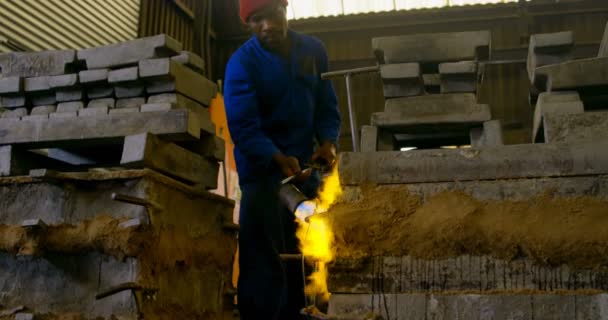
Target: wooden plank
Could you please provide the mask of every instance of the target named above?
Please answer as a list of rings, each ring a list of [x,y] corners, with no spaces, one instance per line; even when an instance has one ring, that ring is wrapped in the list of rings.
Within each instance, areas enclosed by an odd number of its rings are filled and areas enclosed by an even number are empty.
[[[123,114],[111,114],[99,117],[55,118],[44,121],[18,121],[9,126],[0,126],[0,145],[7,144],[20,144],[32,148],[54,147],[55,148],[87,146],[109,144],[121,144],[124,137],[144,132],[148,132],[162,136],[166,139],[180,141],[199,139],[201,131],[199,117],[186,110],[171,110],[163,112],[137,113]]]
[[[121,165],[133,168],[149,168],[160,172],[183,181],[186,181],[205,189],[213,189],[217,188],[217,181],[219,170],[219,164],[215,161],[209,160],[177,145],[173,143],[163,141],[157,137],[148,133],[143,133],[126,137],[121,161]]]

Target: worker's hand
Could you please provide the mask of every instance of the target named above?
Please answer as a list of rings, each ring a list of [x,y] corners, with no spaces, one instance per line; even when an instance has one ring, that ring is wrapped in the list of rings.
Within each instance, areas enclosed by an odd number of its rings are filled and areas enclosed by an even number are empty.
[[[312,163],[320,164],[324,166],[331,166],[334,164],[336,157],[336,147],[333,143],[329,141],[325,141],[315,152],[312,157]]]
[[[290,177],[294,175],[300,174],[300,175],[293,180],[292,181],[297,183],[302,182],[309,178],[311,174],[310,170],[302,174],[301,175],[302,170],[300,166],[298,159],[292,156],[287,156],[281,153],[278,153],[273,156],[274,161],[278,164],[279,167],[285,177]]]

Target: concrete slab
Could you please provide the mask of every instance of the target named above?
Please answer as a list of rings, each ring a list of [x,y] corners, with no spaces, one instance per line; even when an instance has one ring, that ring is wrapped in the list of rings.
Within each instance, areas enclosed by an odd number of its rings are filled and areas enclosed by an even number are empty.
[[[491,35],[489,31],[474,31],[472,32],[444,33],[408,35],[376,38],[372,39],[372,46],[375,54],[381,64],[386,64],[410,62],[418,62],[422,63],[431,62],[436,63],[452,61],[475,60],[485,60],[489,58],[490,54]]]
[[[79,50],[77,54],[79,60],[85,60],[88,69],[114,68],[136,64],[141,60],[160,57],[166,57],[174,55],[182,51],[182,45],[174,39],[166,35],[165,34],[123,42],[106,46]]]
[[[78,116],[81,117],[91,117],[104,116],[108,114],[109,109],[107,106],[101,107],[103,106],[97,106],[99,107],[87,108],[78,111]]]
[[[200,119],[201,127],[202,130],[210,134],[215,134],[215,126],[211,120],[210,115],[206,107],[203,105],[178,93],[166,93],[164,94],[154,95],[149,97],[147,103],[149,104],[170,103],[174,108],[179,109],[186,109],[190,111],[194,114],[198,114]]]
[[[140,108],[138,107],[130,107],[126,108],[119,108],[111,109],[109,112],[110,115],[121,114],[139,113],[140,112]]]
[[[473,61],[460,61],[462,62],[446,63],[439,64],[440,80],[440,93],[475,93],[477,90],[478,75],[477,70],[477,62]]]
[[[5,78],[0,78],[0,94],[16,94],[22,92],[23,88],[23,83],[22,78],[18,77],[7,77]]]
[[[365,125],[361,129],[361,144],[360,148],[361,152],[377,152],[378,131],[378,127]]]
[[[22,81],[24,81],[24,91],[29,93],[30,92],[37,92],[48,91],[51,89],[48,76],[39,76],[41,77],[36,77],[26,78]]]
[[[120,84],[114,86],[114,92],[117,99],[126,98],[141,97],[145,96],[145,88],[143,84],[137,83],[131,83],[129,84]]]
[[[13,76],[26,77],[51,76],[64,74],[69,68],[70,64],[74,64],[76,57],[76,52],[73,50],[60,50],[58,51],[22,52],[12,52],[0,54],[0,68],[2,77],[15,77]]]
[[[333,294],[330,299],[329,306],[329,315],[341,319],[369,319],[370,314],[380,316],[384,319],[407,320],[452,320],[456,319],[505,320],[564,319],[576,319],[575,314],[591,313],[599,316],[595,319],[607,319],[608,313],[603,309],[602,300],[604,295],[589,295],[572,293],[562,295],[532,294],[503,294],[489,295],[467,294],[438,295],[396,294],[359,294],[355,295]]]
[[[608,150],[608,139],[574,144],[556,144],[514,145],[492,148],[468,150],[464,149],[419,150],[406,152],[344,153],[340,155],[340,174],[343,185],[352,185],[366,183],[383,184],[437,182],[507,179],[542,177],[571,176],[608,173]]]
[[[64,88],[76,86],[79,82],[78,74],[74,73],[75,74],[67,74],[63,75],[51,76],[48,78],[49,84],[52,89],[59,88]]]
[[[420,65],[417,63],[404,63],[400,64],[380,65],[380,74],[383,82],[384,96],[388,98],[412,96],[420,95],[424,93],[423,81],[421,77]]]
[[[184,65],[197,72],[204,75],[205,69],[205,63],[203,59],[198,55],[192,52],[188,51],[182,51],[179,55],[171,57],[172,60]]]
[[[56,106],[52,105],[48,105],[50,106],[41,106],[35,107],[31,110],[30,114],[33,115],[47,115],[51,113],[56,112]]]
[[[140,61],[139,66],[140,78],[154,80],[167,80],[175,82],[175,91],[203,104],[208,106],[217,93],[217,88],[216,84],[210,81],[201,75],[178,63],[166,58],[164,59],[153,59]]]
[[[58,103],[57,102],[57,98],[55,93],[49,91],[44,93],[31,95],[29,96],[29,100],[31,104],[31,105],[36,106],[49,105]]]
[[[49,119],[49,114],[38,114],[36,115],[32,115],[24,116],[20,119],[23,121],[45,121]]]
[[[130,68],[125,68],[113,70],[109,72],[108,77],[108,82],[113,83],[130,82],[135,81],[139,79],[139,74],[138,67],[128,67]]]
[[[141,105],[141,112],[149,112],[168,111],[175,108],[174,107],[171,103],[150,103],[146,104]]]
[[[535,86],[542,91],[555,91],[572,89],[597,86],[608,85],[608,74],[604,71],[608,69],[608,57],[593,58],[577,60],[556,64],[544,66],[536,69]]]
[[[0,97],[0,106],[4,107],[5,108],[12,108],[25,107],[26,103],[26,97],[23,95],[7,95]]]
[[[84,92],[83,89],[79,88],[75,87],[77,88],[70,88],[58,89],[55,93],[55,97],[57,102],[66,102],[83,100],[84,96]]]
[[[535,83],[535,78],[536,68],[547,65],[556,64],[571,60],[574,47],[574,37],[572,31],[568,31],[564,32],[537,34],[531,36],[529,45],[527,63],[527,69],[531,83]]]
[[[386,293],[417,293],[422,294],[473,291],[483,294],[492,294],[500,291],[521,292],[529,290],[562,291],[581,289],[602,291],[608,288],[608,281],[604,280],[608,275],[608,270],[600,268],[593,270],[574,269],[566,265],[551,267],[542,267],[530,259],[502,260],[487,256],[476,256],[462,255],[457,257],[440,259],[420,259],[412,256],[394,257],[390,256],[368,257],[357,259],[345,259],[338,257],[329,268],[328,289],[333,293],[341,293],[360,294],[381,292]],[[529,194],[537,192],[536,196],[547,191],[536,187],[537,190],[528,190]],[[574,190],[577,195],[584,196],[583,189]],[[586,272],[589,277],[581,279],[576,276]],[[584,187],[589,188],[591,183],[586,183]],[[518,186],[526,186],[523,182]],[[566,188],[560,187],[562,192]],[[556,275],[560,277],[558,282]]]
[[[153,135],[145,133],[126,137],[121,160],[121,165],[134,168],[150,168],[179,179],[184,180],[205,189],[213,189],[217,188],[217,181],[219,170],[219,166],[216,162],[206,159],[175,144],[163,141]]]
[[[103,98],[101,99],[97,99],[89,101],[87,108],[98,108],[96,107],[105,108],[110,108],[110,109],[115,107],[115,99],[113,98]]]
[[[86,89],[87,97],[90,99],[97,99],[114,97],[114,88],[106,85],[107,86],[99,86],[91,87]]]
[[[603,37],[601,42],[600,47],[598,54],[598,57],[608,57],[608,24],[607,22],[604,32]]]
[[[477,149],[482,148],[504,146],[502,124],[500,120],[493,120],[484,122],[482,127],[471,129],[470,135],[471,145],[472,147]]]
[[[131,135],[143,132],[149,132],[160,135],[166,139],[179,141],[196,139],[200,138],[200,125],[197,117],[190,114],[185,110],[172,110],[168,112],[144,113],[137,112],[130,114],[110,114],[106,117],[84,118],[52,119],[40,122],[21,122],[8,128],[3,128],[3,134],[0,138],[0,144],[23,144],[33,148],[38,147],[42,148],[47,147],[62,148],[66,146],[91,146],[96,144],[121,143],[125,136]],[[128,110],[126,109],[113,109],[117,110]],[[57,115],[61,113],[53,113]]]
[[[552,143],[563,142],[572,143],[608,138],[608,112],[586,112],[575,114],[550,114],[545,116],[544,121],[544,133],[546,141]]]
[[[542,142],[546,141],[545,119],[548,114],[576,114],[585,112],[583,103],[579,99],[578,93],[572,92],[561,92],[559,93],[542,93],[539,97],[535,109],[533,121],[533,131],[532,142]]]
[[[143,97],[135,97],[137,98],[133,98],[117,99],[115,107],[118,108],[138,108],[145,104],[146,99]]]
[[[15,108],[17,109],[7,110],[3,111],[5,112],[0,113],[0,118],[19,118],[27,115],[27,109],[25,108]]]
[[[59,103],[57,106],[56,112],[58,113],[71,112],[76,112],[84,108],[84,103],[80,101],[75,101],[77,102],[69,102]]]
[[[78,113],[78,111],[66,111],[64,112],[57,112],[49,114],[49,118],[52,119],[72,119],[77,117]]]
[[[392,99],[386,101],[385,112],[381,113],[374,113],[372,116],[372,125],[383,128],[399,128],[433,124],[480,124],[491,119],[490,109],[488,105],[480,104],[475,103],[475,94],[443,94],[441,95],[432,95]]]
[[[79,72],[79,77],[80,83],[85,84],[102,83],[106,83],[108,80],[108,78],[110,70],[108,69],[95,69],[91,70],[84,70]]]

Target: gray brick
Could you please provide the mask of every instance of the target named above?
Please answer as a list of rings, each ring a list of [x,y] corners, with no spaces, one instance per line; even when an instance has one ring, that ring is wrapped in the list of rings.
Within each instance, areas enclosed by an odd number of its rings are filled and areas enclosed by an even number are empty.
[[[141,112],[154,112],[167,111],[173,109],[173,105],[170,103],[151,103],[153,104],[148,103],[141,106]]]
[[[78,112],[76,111],[66,111],[62,112],[59,112],[51,113],[49,116],[50,119],[65,118],[74,118],[78,116]]]
[[[19,77],[7,77],[5,78],[0,78],[0,94],[11,94],[20,93],[23,89],[23,82],[21,78]]]
[[[15,316],[15,320],[34,320],[34,314],[30,313],[17,313]]]
[[[153,95],[148,97],[147,103],[178,103],[179,95],[175,93],[165,93],[163,94]]]
[[[138,108],[117,108],[115,109],[111,109],[109,112],[109,114],[111,114],[136,113],[140,112],[140,109]]]
[[[50,76],[49,79],[49,84],[51,88],[63,88],[70,87],[74,86],[78,84],[78,74],[64,74],[66,75]]]
[[[31,104],[35,106],[48,105],[55,104],[57,103],[56,94],[52,92],[48,92],[48,93],[32,95],[30,97]]]
[[[148,80],[150,81],[146,81],[146,91],[148,94],[171,93],[175,92],[176,90],[176,82],[172,80]]]
[[[534,320],[568,320],[575,319],[575,300],[574,296],[554,295],[532,295],[534,310]]]
[[[42,76],[40,77],[25,78],[24,81],[24,91],[27,92],[32,92],[49,91],[51,88],[49,82],[49,77],[47,76]]]
[[[115,99],[113,98],[101,98],[103,99],[98,99],[92,100],[88,103],[87,108],[99,108],[97,107],[105,108],[103,107],[110,108],[114,108],[115,106]]]
[[[80,71],[79,73],[79,77],[80,83],[84,84],[97,83],[105,83],[108,81],[108,77],[110,70],[108,69],[95,69],[93,70],[88,70]]]
[[[126,68],[114,70],[110,71],[108,75],[108,81],[109,83],[113,83],[130,82],[138,80],[138,67],[128,67],[130,68]]]
[[[19,118],[27,115],[27,109],[25,108],[18,108],[16,109],[10,110],[0,113],[0,117],[3,118]]]
[[[115,96],[118,98],[129,98],[136,97],[145,96],[145,88],[143,84],[126,84],[124,85],[116,85],[114,88],[115,92]]]
[[[203,104],[208,106],[217,93],[217,88],[216,84],[210,81],[201,75],[178,63],[169,59],[152,59],[139,62],[140,77],[151,81],[164,80],[173,80],[175,83],[175,91]]]
[[[134,98],[118,99],[116,102],[116,108],[136,108],[140,107],[145,104],[146,99],[143,97],[138,97]]]
[[[439,73],[443,75],[464,74],[477,74],[477,61],[461,61],[459,62],[453,62],[443,63],[439,64]]]
[[[173,55],[183,50],[181,44],[174,39],[165,35],[158,35],[156,36],[132,40],[107,46],[78,50],[78,60],[85,60],[88,69],[111,68],[135,64],[140,60]]]
[[[371,41],[374,52],[380,63],[384,63],[389,64],[393,63],[416,62],[433,62],[438,63],[448,61],[479,60],[485,60],[489,58],[490,54],[490,49],[491,36],[489,31],[475,31],[471,32],[443,33],[432,33],[375,38]]]
[[[81,117],[102,116],[104,116],[108,114],[109,108],[106,106],[102,107],[85,108],[78,111],[78,116]]]
[[[0,54],[0,69],[3,77],[19,76],[24,77],[51,76],[64,74],[68,65],[75,62],[76,54],[75,50],[63,50],[59,51],[22,52],[12,52]]]
[[[84,95],[84,93],[82,89],[78,88],[70,88],[66,89],[58,89],[55,94],[56,100],[57,102],[61,102],[78,101],[83,99]]]
[[[187,51],[182,51],[179,55],[171,57],[171,59],[179,63],[184,65],[197,72],[203,74],[205,70],[205,63],[203,59],[198,55],[194,53]]]
[[[0,105],[3,107],[7,108],[11,108],[24,107],[26,104],[26,97],[22,95],[12,95],[8,96],[4,96],[0,97],[1,101]]]
[[[30,114],[33,115],[47,115],[51,113],[56,112],[56,106],[52,105],[49,105],[45,106],[38,106],[33,108]]]
[[[69,102],[59,103],[57,106],[57,113],[72,112],[76,112],[84,108],[84,103],[79,101],[77,102]]]
[[[89,88],[86,89],[87,93],[87,97],[90,99],[96,99],[112,97],[114,96],[114,89],[113,87],[105,86],[97,86]]]
[[[48,120],[49,118],[49,114],[38,114],[36,115],[31,115],[25,116],[20,119],[23,121],[39,121]]]

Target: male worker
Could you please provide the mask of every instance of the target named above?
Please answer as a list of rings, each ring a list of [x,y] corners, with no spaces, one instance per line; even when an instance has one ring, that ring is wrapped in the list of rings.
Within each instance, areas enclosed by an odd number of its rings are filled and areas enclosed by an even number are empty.
[[[253,32],[253,37],[237,50],[228,63],[225,82],[225,98],[229,129],[235,145],[235,155],[242,193],[240,217],[238,303],[242,319],[298,320],[300,309],[304,307],[303,276],[299,260],[291,263],[280,260],[279,253],[299,253],[294,213],[288,211],[278,198],[278,190],[283,178],[299,174],[310,163],[322,162],[332,164],[335,159],[340,120],[336,96],[330,81],[320,79],[320,74],[328,70],[328,62],[325,50],[320,40],[288,30],[286,15],[287,0],[240,0],[240,16]],[[317,172],[311,176],[302,174],[295,180],[298,187],[309,197],[314,197],[320,182],[319,176]]]

